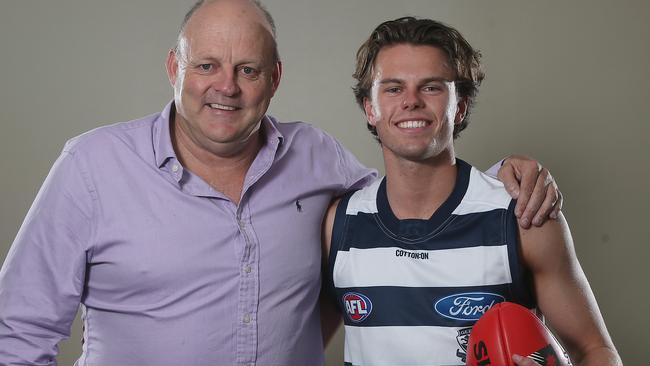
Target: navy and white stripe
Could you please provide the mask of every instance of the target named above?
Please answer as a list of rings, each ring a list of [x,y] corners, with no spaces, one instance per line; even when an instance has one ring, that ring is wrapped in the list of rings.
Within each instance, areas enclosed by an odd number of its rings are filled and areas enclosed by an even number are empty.
[[[337,209],[330,253],[329,273],[338,304],[344,314],[346,336],[345,347],[345,365],[463,365],[468,330],[493,301],[514,301],[529,307],[533,306],[518,255],[517,226],[513,211],[514,203],[499,181],[485,175],[461,160],[457,159],[458,175],[453,192],[429,220],[399,220],[393,214],[388,203],[384,179],[343,198]]]

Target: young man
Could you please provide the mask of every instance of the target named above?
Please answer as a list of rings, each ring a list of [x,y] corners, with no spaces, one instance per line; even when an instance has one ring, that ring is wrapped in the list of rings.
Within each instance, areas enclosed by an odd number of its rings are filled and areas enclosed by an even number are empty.
[[[355,95],[367,118],[368,127],[380,142],[385,164],[386,177],[359,191],[347,195],[330,207],[324,223],[324,256],[329,258],[329,272],[338,306],[345,316],[345,365],[464,365],[468,335],[475,321],[495,303],[509,300],[543,312],[576,364],[616,365],[620,360],[608,334],[591,290],[576,258],[568,226],[562,215],[540,227],[519,230],[514,212],[515,203],[501,184],[456,157],[453,141],[467,125],[469,113],[483,75],[480,66],[480,56],[457,30],[432,20],[408,17],[382,23],[358,50]],[[532,360],[515,357],[519,365],[535,365]]]

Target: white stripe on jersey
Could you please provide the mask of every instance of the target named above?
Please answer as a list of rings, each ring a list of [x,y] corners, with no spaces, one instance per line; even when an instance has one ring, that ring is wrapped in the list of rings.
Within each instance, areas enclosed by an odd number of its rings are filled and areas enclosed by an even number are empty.
[[[371,366],[386,365],[399,365],[406,366],[413,365],[424,366],[429,365],[434,366],[434,364],[424,364],[421,360],[436,360],[435,366],[446,365],[462,365],[460,358],[456,356],[456,350],[461,348],[456,339],[459,329],[465,328],[422,326],[411,326],[403,327],[399,326],[383,327],[358,327],[345,325],[345,332],[346,340],[345,345],[344,360],[355,365]],[[350,346],[355,352],[349,351]]]
[[[378,212],[377,205],[377,193],[383,179],[379,178],[370,185],[365,188],[354,193],[353,194],[350,199],[346,211],[346,215],[357,215],[358,212],[373,214]]]
[[[365,249],[352,248],[348,251],[338,251],[333,271],[334,281],[337,288],[383,286],[428,287],[477,286],[503,284],[512,282],[506,245],[501,246],[483,246],[441,250],[417,250],[405,252],[428,254],[428,259],[413,258],[396,254],[402,249],[393,247]]]
[[[483,173],[472,167],[470,173],[470,183],[461,203],[456,208],[453,213],[455,215],[461,215],[474,213],[491,211],[497,209],[507,209],[510,203],[511,199],[501,182]]]

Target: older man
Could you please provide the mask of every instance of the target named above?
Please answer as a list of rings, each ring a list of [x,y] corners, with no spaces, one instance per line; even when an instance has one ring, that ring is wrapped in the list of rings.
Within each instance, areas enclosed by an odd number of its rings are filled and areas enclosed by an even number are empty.
[[[196,3],[185,19],[175,48],[168,54],[167,67],[175,98],[162,112],[141,119],[96,129],[69,141],[50,172],[20,230],[0,274],[0,365],[54,365],[58,342],[67,336],[78,306],[82,304],[84,327],[83,352],[76,365],[175,365],[323,365],[323,352],[318,306],[321,270],[319,238],[323,214],[332,198],[370,183],[376,177],[330,136],[304,123],[281,123],[264,114],[279,84],[282,71],[276,48],[272,18],[259,4],[247,1],[225,0]],[[552,184],[543,187],[532,205],[534,212],[548,189],[550,199],[541,208],[542,217],[552,211],[557,193]],[[536,162],[523,164],[533,172],[522,184],[531,187],[549,177],[545,170],[538,178]],[[508,162],[505,172],[518,169]]]

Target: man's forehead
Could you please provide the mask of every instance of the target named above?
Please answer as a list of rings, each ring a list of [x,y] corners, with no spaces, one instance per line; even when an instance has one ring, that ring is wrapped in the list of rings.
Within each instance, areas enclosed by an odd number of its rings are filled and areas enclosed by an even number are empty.
[[[235,56],[258,61],[272,56],[275,45],[273,38],[266,27],[259,23],[253,23],[237,24],[230,20],[222,23],[200,23],[190,24],[181,36],[178,43],[179,50],[191,59],[204,58],[214,58],[228,54]]]
[[[446,52],[443,48],[434,45],[402,43],[398,44],[387,45],[379,49],[375,61],[376,65],[380,60],[385,61],[394,61],[407,54],[411,56],[402,58],[400,61],[429,61],[432,63],[444,65],[445,67],[449,67],[449,58]]]
[[[448,80],[454,76],[455,72],[451,66],[446,52],[441,48],[431,45],[396,44],[383,47],[380,49],[373,63],[373,80],[378,81],[392,79],[402,79],[415,77],[433,79]]]

